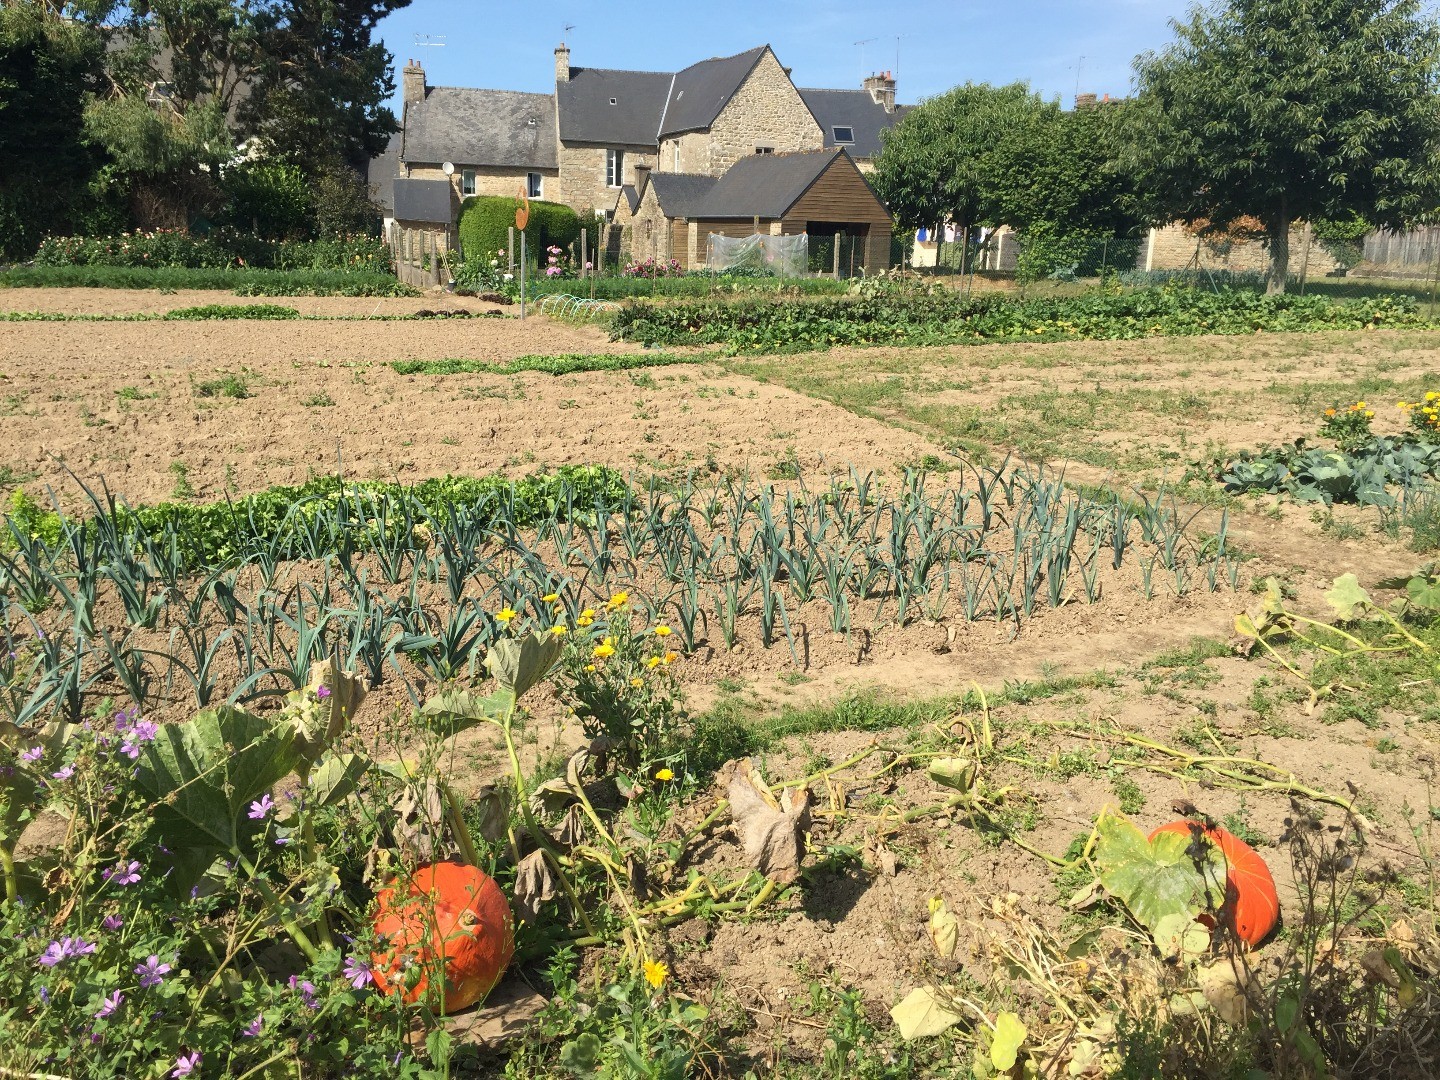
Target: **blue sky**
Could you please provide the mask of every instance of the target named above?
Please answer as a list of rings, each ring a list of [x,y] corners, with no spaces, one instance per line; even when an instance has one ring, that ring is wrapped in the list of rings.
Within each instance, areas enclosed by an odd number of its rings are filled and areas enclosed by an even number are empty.
[[[399,65],[413,55],[425,64],[428,83],[546,92],[553,88],[553,48],[563,38],[571,45],[573,65],[669,71],[711,56],[726,55],[768,42],[800,86],[858,88],[862,71],[895,68],[898,43],[898,100],[909,103],[967,81],[998,83],[1025,81],[1048,98],[1059,95],[1068,108],[1076,89],[1122,97],[1131,87],[1131,63],[1138,52],[1161,48],[1172,38],[1168,20],[1185,15],[1190,0],[870,0],[683,0],[534,0],[503,4],[473,0],[417,0],[380,23],[380,34]],[[444,47],[416,47],[416,34],[444,40]]]

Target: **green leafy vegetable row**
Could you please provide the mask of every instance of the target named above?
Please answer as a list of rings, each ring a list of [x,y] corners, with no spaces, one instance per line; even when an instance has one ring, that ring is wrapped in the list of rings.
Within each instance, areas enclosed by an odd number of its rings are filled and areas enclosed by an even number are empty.
[[[1184,288],[1160,288],[1062,298],[1016,300],[994,295],[976,296],[941,290],[880,289],[843,298],[713,300],[654,306],[629,304],[613,316],[612,336],[655,346],[720,345],[737,352],[785,352],[858,345],[915,345],[1100,339],[1108,340],[1207,334],[1432,327],[1411,297],[1387,296],[1339,304],[1314,296],[1266,296],[1244,291],[1209,292]]]
[[[281,270],[242,268],[133,267],[92,265],[63,266],[16,266],[0,275],[0,287],[117,288],[171,290],[231,290],[240,295],[419,296],[419,291],[387,273],[372,271],[313,270]]]

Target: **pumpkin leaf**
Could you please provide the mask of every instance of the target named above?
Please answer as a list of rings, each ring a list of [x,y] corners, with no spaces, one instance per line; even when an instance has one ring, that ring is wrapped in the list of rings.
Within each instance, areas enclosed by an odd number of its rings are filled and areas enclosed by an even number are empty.
[[[514,903],[519,919],[528,923],[538,918],[544,903],[554,899],[559,895],[558,882],[543,849],[536,849],[523,858],[517,866],[514,890]]]
[[[890,1010],[890,1014],[902,1038],[907,1041],[938,1035],[963,1020],[963,1014],[954,1009],[931,988],[921,987],[914,990]]]
[[[929,934],[939,956],[944,960],[952,957],[957,947],[959,934],[959,923],[955,916],[948,910],[943,898],[935,897],[929,901],[930,915],[928,926]]]
[[[506,723],[514,710],[517,694],[503,687],[491,695],[482,695],[470,690],[459,689],[444,691],[428,699],[418,712],[432,730],[447,738],[487,722],[501,724]]]
[[[1409,603],[1413,607],[1430,611],[1440,610],[1440,577],[1432,578],[1417,576],[1406,582],[1405,587]]]
[[[1192,836],[1176,832],[1160,833],[1152,843],[1132,822],[1115,813],[1105,813],[1096,824],[1097,838],[1093,856],[1103,887],[1122,902],[1139,923],[1154,935],[1162,931],[1174,935],[1179,927],[1172,917],[1179,916],[1192,921],[1207,905],[1207,896],[1224,896],[1225,868],[1215,846],[1200,840],[1198,848]]]
[[[517,700],[536,685],[543,681],[559,660],[564,648],[563,639],[552,633],[532,633],[520,637],[499,639],[491,647],[485,659],[485,667],[502,689],[511,691]]]
[[[973,759],[952,757],[933,759],[926,769],[930,779],[942,785],[956,789],[962,792],[968,792],[973,785],[978,765]]]
[[[777,803],[761,776],[753,770],[747,758],[738,765],[730,783],[728,793],[732,817],[743,839],[746,854],[751,864],[763,874],[781,884],[793,882],[798,877],[805,850],[805,837],[810,827],[809,794],[807,790],[787,791]]]
[[[509,801],[508,790],[492,781],[481,786],[471,799],[472,816],[477,825],[476,831],[487,842],[497,842],[506,836],[509,820]]]
[[[1014,1068],[1018,1058],[1019,1050],[1027,1035],[1027,1030],[1017,1014],[1010,1012],[1002,1012],[997,1017],[994,1030],[991,1037],[990,1058],[992,1064],[999,1072],[1007,1072]]]
[[[1210,945],[1210,933],[1195,917],[1184,912],[1175,912],[1162,917],[1152,929],[1152,935],[1162,957],[1192,962],[1202,957]]]
[[[579,1076],[588,1075],[596,1069],[603,1046],[599,1037],[592,1033],[586,1032],[563,1044],[560,1051],[560,1063],[562,1067]]]
[[[330,807],[336,805],[353,793],[373,763],[364,755],[355,753],[340,755],[328,755],[311,775],[309,786],[309,796],[319,807]]]
[[[212,853],[248,848],[261,823],[248,819],[248,803],[258,799],[300,764],[294,727],[283,723],[277,724],[239,709],[225,707],[204,711],[184,723],[161,725],[154,740],[144,744],[136,771],[135,784],[155,801],[154,827],[168,848],[178,853]]]
[[[1325,593],[1325,598],[1340,620],[1351,621],[1358,617],[1365,608],[1373,606],[1373,602],[1367,591],[1361,587],[1355,574],[1347,573],[1335,579],[1332,589]]]

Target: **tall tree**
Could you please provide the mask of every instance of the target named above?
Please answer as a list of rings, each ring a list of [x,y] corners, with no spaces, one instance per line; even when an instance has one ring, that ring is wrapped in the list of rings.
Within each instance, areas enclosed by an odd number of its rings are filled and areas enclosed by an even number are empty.
[[[1143,184],[1156,192],[1168,217],[1189,223],[1206,220],[1221,228],[1250,215],[1263,222],[1270,255],[1269,292],[1283,292],[1288,277],[1290,228],[1295,220],[1344,219],[1356,214],[1378,225],[1403,226],[1434,206],[1440,191],[1440,97],[1436,97],[1440,29],[1417,0],[1231,0],[1221,6],[1193,8],[1187,21],[1173,23],[1177,39],[1163,51],[1136,58],[1138,97],[1130,117],[1127,161]]]
[[[1001,86],[967,83],[907,110],[900,122],[882,135],[883,146],[871,180],[903,228],[914,228],[950,222],[964,229],[980,224],[998,224],[1002,221],[995,197],[994,175],[998,166],[997,149],[1008,132],[1024,132],[1040,122],[1047,105],[1023,83]]]
[[[0,258],[27,257],[46,233],[69,230],[86,208],[89,182],[102,162],[99,155],[81,138],[82,118],[87,93],[98,86],[102,76],[104,45],[99,33],[83,22],[61,17],[54,5],[40,0],[10,0],[0,5]]]
[[[411,0],[272,0],[256,16],[262,55],[251,94],[240,111],[248,132],[258,135],[271,154],[315,172],[343,163],[358,169],[383,150],[390,135],[398,129],[394,115],[383,103],[394,91],[393,56],[371,37],[378,22],[392,12],[407,6]]]

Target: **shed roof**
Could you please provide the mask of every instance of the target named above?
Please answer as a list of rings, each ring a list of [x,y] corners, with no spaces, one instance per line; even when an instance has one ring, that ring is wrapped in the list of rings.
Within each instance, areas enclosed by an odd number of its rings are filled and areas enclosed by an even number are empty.
[[[667,105],[659,126],[659,137],[709,128],[770,46],[763,45],[729,57],[714,58],[699,62],[675,74]]]
[[[741,158],[717,181],[705,199],[701,211],[693,216],[720,218],[740,218],[757,217],[773,219],[782,217],[839,156],[845,153],[842,148],[801,153],[756,155]]]
[[[653,188],[663,213],[669,218],[690,218],[704,216],[704,208],[709,195],[720,182],[718,178],[706,175],[675,173],[656,173],[651,175],[649,182]]]
[[[423,101],[409,103],[405,108],[402,159],[411,162],[452,162],[477,165],[542,169],[558,169],[554,95],[510,91],[451,87],[429,87]]]
[[[798,91],[822,129],[826,147],[845,145],[854,158],[877,158],[882,148],[880,133],[898,123],[907,107],[899,106],[889,113],[864,90],[844,90],[805,88]],[[835,127],[849,127],[855,137],[852,144],[840,144],[834,138]]]
[[[652,147],[657,144],[657,134],[674,75],[667,72],[644,72],[594,68],[571,68],[569,81],[557,84],[560,138],[564,141]]]
[[[453,220],[452,187],[448,180],[428,180],[405,178],[397,178],[393,181],[394,197],[394,216],[396,220],[448,224]]]

